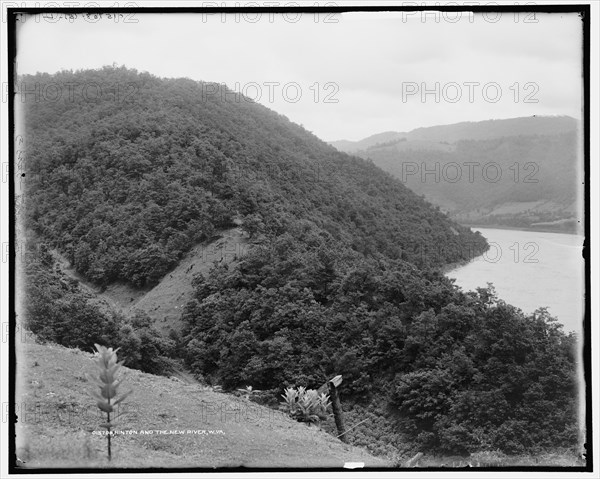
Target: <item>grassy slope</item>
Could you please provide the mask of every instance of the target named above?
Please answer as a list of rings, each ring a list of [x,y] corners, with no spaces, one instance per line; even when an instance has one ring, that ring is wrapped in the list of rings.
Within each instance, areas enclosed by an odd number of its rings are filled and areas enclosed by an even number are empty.
[[[185,304],[192,299],[194,291],[191,280],[195,274],[201,273],[207,276],[214,263],[222,260],[228,263],[245,254],[248,243],[247,237],[243,235],[242,228],[238,227],[220,232],[220,238],[211,242],[199,244],[192,248],[171,272],[165,275],[158,284],[131,306],[126,312],[131,315],[135,309],[140,309],[148,313],[151,318],[155,320],[155,326],[164,332],[171,328],[180,331],[182,326],[181,319],[181,314]]]
[[[95,296],[96,302],[108,310],[118,311],[129,317],[138,309],[144,311],[154,320],[155,327],[166,334],[172,328],[180,332],[182,325],[180,316],[184,306],[193,296],[192,281],[194,274],[201,273],[207,276],[214,263],[222,260],[228,264],[247,253],[249,245],[247,236],[239,226],[220,231],[218,239],[211,241],[198,243],[181,259],[175,268],[164,276],[154,288],[136,288],[122,282],[112,283],[102,292],[70,267],[67,260],[55,251],[55,257],[60,258],[60,268],[68,276],[78,280],[83,289]]]
[[[216,392],[206,387],[123,368],[121,374],[125,379],[120,391],[134,390],[121,411],[118,430],[194,430],[207,432],[197,435],[120,435],[113,440],[113,460],[109,467],[195,467],[202,468],[225,467],[342,467],[345,462],[364,462],[367,466],[387,468],[390,464],[358,448],[349,446],[313,426],[299,423],[278,412],[256,404],[245,398]],[[88,391],[93,387],[84,375],[94,373],[95,367],[91,354],[59,346],[26,343],[19,353],[19,367],[22,379],[17,396],[17,412],[21,411],[17,432],[17,456],[25,462],[25,467],[107,467],[105,438],[92,433],[103,421]]]

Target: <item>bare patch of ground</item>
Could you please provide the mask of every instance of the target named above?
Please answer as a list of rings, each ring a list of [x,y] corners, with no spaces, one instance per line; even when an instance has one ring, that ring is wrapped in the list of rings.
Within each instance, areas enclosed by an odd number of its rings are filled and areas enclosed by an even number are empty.
[[[182,325],[180,319],[183,308],[193,295],[192,278],[199,273],[207,275],[213,264],[222,262],[229,263],[242,257],[247,253],[249,246],[248,238],[239,225],[233,228],[222,231],[218,239],[198,244],[191,249],[171,272],[166,274],[155,287],[142,289],[120,282],[109,285],[103,290],[87,281],[70,266],[67,259],[55,252],[54,255],[62,271],[70,277],[78,281],[83,290],[89,293],[97,304],[108,310],[118,311],[129,317],[137,310],[145,311],[154,321],[155,326],[165,334],[172,328],[179,331]]]

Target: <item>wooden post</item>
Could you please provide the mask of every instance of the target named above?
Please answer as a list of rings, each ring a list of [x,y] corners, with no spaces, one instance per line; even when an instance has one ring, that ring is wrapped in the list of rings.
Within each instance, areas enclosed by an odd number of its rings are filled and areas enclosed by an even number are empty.
[[[337,389],[342,381],[342,376],[338,375],[332,379],[328,382],[328,386],[330,395],[334,417],[340,440],[347,443],[347,439],[345,433],[346,431],[343,417],[343,413],[342,408]]]

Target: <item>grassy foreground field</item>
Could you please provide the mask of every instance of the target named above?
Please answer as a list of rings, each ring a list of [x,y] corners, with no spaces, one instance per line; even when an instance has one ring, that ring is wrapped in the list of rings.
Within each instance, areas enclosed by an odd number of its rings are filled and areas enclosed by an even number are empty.
[[[119,407],[116,431],[120,433],[113,437],[113,460],[109,463],[106,458],[106,438],[98,434],[100,424],[105,422],[88,391],[94,386],[85,376],[96,372],[92,354],[55,345],[42,345],[31,343],[22,348],[17,366],[22,383],[17,385],[17,455],[26,468],[83,467],[172,468],[183,467],[216,468],[222,467],[341,468],[347,462],[364,462],[366,467],[393,467],[389,461],[374,457],[362,449],[347,445],[316,427],[296,422],[282,413],[253,403],[246,398],[220,393],[198,384],[188,384],[179,379],[155,376],[123,367],[121,375],[125,379],[120,389],[123,393],[132,388],[133,392]]]
[[[88,391],[93,387],[86,375],[95,373],[93,354],[56,345],[41,345],[32,341],[21,345],[18,358],[17,404],[17,454],[24,468],[176,468],[184,467],[209,468],[243,467],[254,468],[342,468],[346,463],[363,462],[365,467],[387,468],[410,467],[428,468],[503,467],[584,467],[586,462],[573,451],[560,451],[532,456],[508,456],[498,452],[481,452],[467,457],[420,454],[413,458],[399,456],[383,458],[373,456],[364,449],[347,445],[316,427],[297,422],[281,412],[257,404],[245,398],[222,393],[194,382],[185,375],[169,378],[144,373],[124,367],[121,374],[124,379],[119,391],[134,390],[130,397],[119,407],[116,434],[113,438],[113,459],[109,463],[106,457],[106,437],[101,436],[99,425],[105,421]]]

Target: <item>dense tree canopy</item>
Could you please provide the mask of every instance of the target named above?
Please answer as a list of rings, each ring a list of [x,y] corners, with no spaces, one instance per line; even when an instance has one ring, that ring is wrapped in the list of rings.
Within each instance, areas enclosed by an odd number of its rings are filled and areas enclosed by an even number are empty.
[[[483,288],[473,293],[461,293],[448,278],[434,272],[424,273],[405,261],[365,257],[351,250],[331,249],[326,239],[309,228],[299,228],[279,237],[268,247],[255,249],[236,266],[216,267],[208,277],[196,276],[196,294],[185,310],[188,365],[208,380],[232,388],[248,385],[277,393],[290,384],[317,387],[336,373],[344,376],[342,390],[345,400],[389,421],[387,428],[395,431],[382,436],[375,423],[362,429],[362,444],[384,448],[408,441],[430,450],[462,453],[493,449],[513,453],[576,445],[577,433],[576,337],[562,333],[561,326],[542,309],[530,316],[496,298],[493,288]]]
[[[24,103],[27,134],[27,224],[69,257],[79,272],[99,284],[123,279],[136,285],[155,284],[194,243],[212,237],[217,229],[229,226],[236,214],[246,218],[250,232],[279,235],[293,217],[309,220],[341,242],[366,255],[379,254],[404,259],[424,267],[462,261],[486,248],[485,239],[458,225],[369,162],[340,153],[285,117],[242,97],[229,95],[223,86],[183,79],[162,79],[133,70],[106,67],[102,70],[25,76],[20,79],[22,85],[37,85],[43,92],[46,85],[103,85],[132,88],[131,94],[116,97],[107,86],[99,90],[105,93],[92,100],[76,90],[56,101],[48,95]]]
[[[112,345],[123,348],[122,356],[127,366],[155,374],[166,373],[173,369],[172,359],[176,345],[172,338],[165,338],[153,327],[149,317],[139,310],[132,318],[127,318],[117,312],[109,310],[105,304],[96,300],[93,294],[83,291],[78,281],[67,276],[54,266],[54,258],[43,244],[29,241],[24,256],[24,276],[25,280],[24,309],[27,328],[41,341],[48,341],[93,352],[95,343]]]

